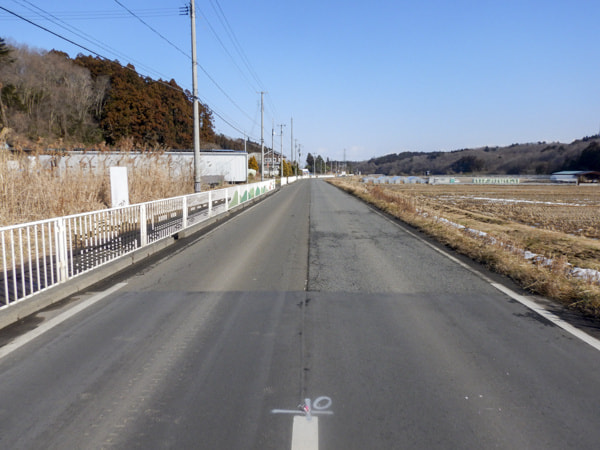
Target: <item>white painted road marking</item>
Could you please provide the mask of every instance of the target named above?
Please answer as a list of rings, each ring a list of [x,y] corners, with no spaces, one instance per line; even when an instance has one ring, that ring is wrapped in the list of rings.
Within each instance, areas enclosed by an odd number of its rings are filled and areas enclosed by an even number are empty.
[[[526,297],[518,294],[502,285],[497,283],[491,283],[492,286],[525,306],[557,326],[579,339],[600,351],[600,341],[590,335],[566,322],[551,312],[542,307]]]
[[[315,415],[334,415],[329,409],[332,404],[331,397],[322,396],[317,398],[312,403],[310,398],[305,399],[304,404],[299,405],[297,409],[293,410],[273,409],[270,413],[277,414],[292,414],[296,416],[293,421],[292,441],[291,450],[318,450],[318,417],[312,417]]]
[[[461,261],[446,251],[437,247],[418,235],[403,227],[403,231],[419,240],[432,249],[448,258],[482,279],[498,290],[502,292],[551,322],[570,334],[600,351],[600,340],[575,327],[564,321],[534,301],[527,298],[498,283],[493,282],[492,279]],[[395,224],[396,222],[390,219],[384,214],[373,208],[375,213],[385,218]]]
[[[96,294],[91,297],[50,320],[28,333],[17,338],[0,349],[0,360],[24,345],[33,340],[64,321],[68,319],[123,287],[128,283],[119,283],[102,292]]]
[[[318,450],[318,417],[309,417],[295,416],[293,422],[293,426],[291,450]]]

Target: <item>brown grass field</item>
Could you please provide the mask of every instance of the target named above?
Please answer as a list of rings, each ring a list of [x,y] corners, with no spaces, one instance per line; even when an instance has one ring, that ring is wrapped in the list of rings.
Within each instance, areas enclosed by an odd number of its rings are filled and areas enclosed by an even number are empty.
[[[111,206],[108,165],[100,173],[81,167],[68,169],[62,173],[56,170],[40,168],[35,155],[15,155],[0,151],[0,226],[4,226],[105,209]],[[193,193],[193,170],[192,166],[179,177],[170,176],[173,170],[170,160],[163,161],[157,158],[156,163],[142,167],[135,167],[132,161],[124,161],[128,168],[129,199],[131,204],[173,197]]]
[[[335,179],[332,183],[375,205],[382,210],[418,228],[448,246],[484,264],[494,271],[506,275],[531,292],[551,298],[594,317],[600,317],[600,284],[596,281],[575,276],[571,270],[575,267],[600,271],[600,185],[509,185],[364,185],[358,179]],[[524,250],[536,254],[539,258],[525,258]]]

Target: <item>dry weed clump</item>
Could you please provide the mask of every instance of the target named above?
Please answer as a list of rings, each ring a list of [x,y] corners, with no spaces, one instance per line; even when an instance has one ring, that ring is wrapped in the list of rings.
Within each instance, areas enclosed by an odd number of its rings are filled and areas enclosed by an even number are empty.
[[[600,269],[600,246],[596,240],[563,232],[530,226],[492,209],[471,206],[463,197],[467,195],[483,197],[480,192],[475,192],[476,187],[460,186],[454,196],[448,194],[454,186],[441,188],[437,186],[382,186],[364,185],[356,180],[335,181],[331,182],[340,187],[415,227],[452,249],[481,263],[496,272],[508,276],[528,291],[551,298],[594,317],[600,317],[600,284],[596,282],[575,277],[572,272],[573,266]],[[569,202],[590,205],[597,192],[585,191],[586,201],[576,197],[574,190],[568,189]],[[557,203],[565,202],[556,189],[552,189],[553,201]],[[534,252],[539,256],[526,258],[524,251]],[[501,191],[494,186],[493,195],[500,196]],[[520,191],[512,191],[512,195]]]
[[[105,208],[105,201],[107,185],[103,177],[87,173],[83,170],[75,171],[67,176],[60,176],[55,170],[43,168],[36,157],[21,154],[14,158],[8,158],[3,152],[0,161],[0,225],[29,222],[81,212]]]

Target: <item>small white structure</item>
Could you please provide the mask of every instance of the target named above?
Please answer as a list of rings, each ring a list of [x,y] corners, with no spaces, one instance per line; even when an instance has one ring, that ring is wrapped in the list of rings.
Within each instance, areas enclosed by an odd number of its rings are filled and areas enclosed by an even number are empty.
[[[436,177],[430,177],[429,180],[429,184],[435,185],[436,184],[453,184],[458,183],[461,181],[460,180],[454,177],[444,176],[442,177],[438,176]]]
[[[207,180],[211,177],[216,178],[221,178],[221,180],[230,183],[244,183],[247,181],[248,169],[248,155],[245,151],[225,150],[208,151],[200,152],[200,165],[202,169],[202,178]]]
[[[111,204],[112,208],[129,206],[128,177],[128,171],[127,167],[122,167],[114,166],[109,168],[111,191]]]

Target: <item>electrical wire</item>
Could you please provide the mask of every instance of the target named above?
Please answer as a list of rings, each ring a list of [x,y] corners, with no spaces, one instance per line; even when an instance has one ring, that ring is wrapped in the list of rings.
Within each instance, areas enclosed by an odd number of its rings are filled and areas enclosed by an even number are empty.
[[[61,17],[62,19],[77,20],[101,20],[128,19],[130,16],[124,12],[112,10],[99,10],[95,11],[52,11],[51,14],[56,17]],[[172,17],[180,14],[178,12],[174,12],[173,8],[155,8],[151,9],[146,9],[136,10],[139,16],[153,18]],[[6,17],[0,17],[0,20],[10,19],[15,21],[15,17]]]
[[[0,9],[11,15],[51,34],[58,38],[63,40],[75,46],[111,63],[118,64],[102,54],[83,45],[27,18],[22,15],[11,10],[1,5]],[[208,106],[208,103],[198,96],[204,106],[212,112],[216,116],[233,129],[241,134],[248,135],[240,126],[213,107]],[[44,20],[48,20],[64,29],[73,33],[89,42],[92,41],[72,30],[78,30],[73,26],[71,31],[51,19],[45,18],[38,13]],[[153,82],[155,82],[182,93],[189,95],[189,91],[174,87],[167,83],[159,80]],[[235,104],[233,101],[199,64],[199,66],[202,70],[229,99]],[[139,75],[140,75],[134,68],[118,65]],[[49,16],[54,17],[53,15],[34,5],[33,6]],[[248,115],[238,107],[251,122],[256,122]],[[98,41],[95,44],[107,50],[103,44]],[[254,137],[248,136],[249,139],[258,140]],[[22,4],[21,5],[33,12],[31,9]],[[55,17],[56,20],[61,20]],[[112,51],[118,52],[113,49]]]
[[[191,59],[190,55],[172,42],[140,17],[138,15],[128,8],[118,0],[114,0],[115,4],[116,3],[128,12],[132,16],[137,19],[143,24],[156,34],[183,55],[188,58]]]
[[[251,75],[255,80],[260,88],[264,91],[263,84],[254,70],[251,65],[250,62],[242,48],[218,0],[211,0],[211,5],[217,14],[218,19],[220,20],[225,30],[234,46],[242,61],[248,70]]]
[[[47,20],[65,30],[70,32],[86,41],[95,45],[106,51],[111,52],[116,55],[122,57],[131,62],[135,63],[137,67],[141,67],[146,71],[154,74],[166,79],[167,77],[142,63],[101,42],[88,34],[69,24],[52,14],[33,4],[27,0],[13,0],[26,9],[41,17],[42,19]],[[38,10],[39,12],[35,11],[23,4],[23,2]],[[57,22],[61,22],[63,25]]]
[[[191,60],[191,56],[169,40],[154,28],[147,23],[139,17],[132,11],[124,5],[118,0],[114,0],[115,4],[116,3],[136,18],[143,24],[156,34],[189,59]],[[203,66],[196,62],[196,64],[208,78],[221,92],[237,109],[251,121],[252,119],[229,95],[206,70]]]
[[[264,91],[264,85],[250,62],[250,61],[242,47],[225,13],[218,0],[210,0],[211,5],[229,38],[232,43],[234,48],[244,65],[259,87],[259,89],[255,92]],[[275,106],[270,96],[267,96],[267,101],[272,112],[275,117],[279,115]]]
[[[233,56],[213,27],[208,19],[207,15],[203,13],[203,12],[200,8],[196,8],[204,18],[206,25],[208,25],[209,29],[217,40],[218,42],[229,57],[234,65],[238,70],[240,74],[248,84],[254,93],[261,88],[257,89],[248,78],[247,76],[233,57]]]

